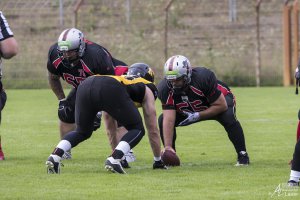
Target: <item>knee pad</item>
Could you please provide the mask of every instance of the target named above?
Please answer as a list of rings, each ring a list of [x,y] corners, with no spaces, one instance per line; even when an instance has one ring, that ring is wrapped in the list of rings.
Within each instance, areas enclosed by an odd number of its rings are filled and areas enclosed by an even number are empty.
[[[58,110],[58,116],[61,121],[67,123],[75,123],[75,109],[71,106],[63,106],[65,107],[60,107]]]

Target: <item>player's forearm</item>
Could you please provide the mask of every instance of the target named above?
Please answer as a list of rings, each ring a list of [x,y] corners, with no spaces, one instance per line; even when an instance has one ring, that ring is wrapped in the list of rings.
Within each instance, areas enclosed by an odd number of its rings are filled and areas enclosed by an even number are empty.
[[[204,120],[209,119],[227,110],[227,105],[221,105],[219,106],[212,106],[205,110],[200,112],[200,120]]]
[[[118,143],[119,142],[117,137],[118,131],[116,122],[108,113],[104,112],[103,113],[103,117],[106,130],[106,132],[110,142],[110,144],[113,150],[117,145]]]
[[[166,120],[165,118],[163,121],[163,129],[164,145],[166,147],[172,147],[173,138],[173,134],[174,126],[171,122]]]
[[[48,73],[48,81],[51,88],[55,95],[57,96],[58,100],[64,99],[65,97],[64,91],[63,90],[62,85],[58,76],[54,75],[50,73]]]
[[[225,98],[223,95],[224,94],[221,94],[218,99],[214,102],[212,103],[210,107],[203,111],[200,111],[200,120],[204,120],[209,119],[221,113],[226,111],[228,108]]]
[[[149,136],[149,140],[150,144],[154,157],[159,157],[161,152],[161,149],[160,138],[158,130],[157,131],[149,132],[148,131]]]

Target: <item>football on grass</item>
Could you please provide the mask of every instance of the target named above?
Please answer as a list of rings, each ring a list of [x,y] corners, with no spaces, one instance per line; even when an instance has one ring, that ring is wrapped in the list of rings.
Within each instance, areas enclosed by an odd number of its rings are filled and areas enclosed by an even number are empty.
[[[164,150],[166,151],[162,152],[161,158],[165,165],[170,166],[180,166],[180,160],[178,156],[177,157],[176,153],[170,150]]]

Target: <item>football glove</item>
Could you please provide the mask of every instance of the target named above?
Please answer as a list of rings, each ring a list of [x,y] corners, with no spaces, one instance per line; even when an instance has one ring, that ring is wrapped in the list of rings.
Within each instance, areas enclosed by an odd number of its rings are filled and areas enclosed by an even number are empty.
[[[160,161],[154,161],[153,165],[153,169],[168,169],[168,167],[164,164],[162,160],[158,160]]]
[[[96,131],[99,127],[100,129],[101,123],[102,112],[101,111],[97,113],[94,119],[94,121],[93,125],[94,129],[92,130]]]
[[[192,113],[183,111],[184,115],[188,116],[186,118],[186,119],[181,122],[180,122],[178,126],[186,126],[196,122],[200,120],[200,114],[201,113],[197,112]]]
[[[66,99],[63,99],[59,101],[58,116],[60,120],[66,123],[74,123],[75,121],[75,116],[74,116],[75,114],[74,109],[71,105]]]

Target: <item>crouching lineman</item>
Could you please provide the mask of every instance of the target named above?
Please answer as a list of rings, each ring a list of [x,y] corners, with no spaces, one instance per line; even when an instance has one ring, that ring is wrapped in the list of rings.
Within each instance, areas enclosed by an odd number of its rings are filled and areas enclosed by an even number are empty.
[[[166,149],[176,151],[175,147],[176,133],[176,127],[181,126],[186,126],[198,122],[206,120],[216,120],[224,127],[230,140],[233,144],[237,153],[237,166],[250,164],[246,148],[243,130],[239,122],[236,118],[235,112],[235,99],[229,88],[222,82],[218,80],[213,72],[203,67],[196,67],[192,69],[189,61],[185,56],[177,55],[169,58],[165,64],[164,69],[165,79],[160,82],[158,86],[159,93],[158,96],[162,104],[163,113],[159,118],[160,135]]]
[[[49,84],[53,92],[59,100],[58,115],[60,122],[59,127],[61,140],[68,132],[75,130],[75,113],[74,109],[75,109],[76,94],[78,85],[86,78],[95,74],[108,75],[121,75],[127,71],[127,67],[125,63],[112,57],[108,50],[98,44],[97,44],[86,39],[81,31],[75,28],[71,28],[69,29],[65,29],[60,35],[57,42],[50,47],[48,55],[47,67],[48,71],[48,78]],[[74,87],[66,98],[61,82],[62,79]],[[101,111],[94,116],[94,131],[100,127],[101,119]],[[65,152],[64,158],[69,159],[71,158],[71,152]]]
[[[154,84],[142,78],[137,78],[130,80],[124,77],[95,75],[88,78],[79,85],[76,98],[75,111],[75,121],[77,126],[75,131],[70,132],[62,139],[49,157],[46,163],[48,173],[60,173],[61,159],[64,153],[90,137],[93,131],[93,122],[95,114],[100,110],[104,111],[114,118],[114,119],[128,130],[117,145],[112,154],[105,162],[105,169],[111,172],[116,172],[122,174],[126,173],[123,168],[120,162],[124,155],[126,154],[140,142],[145,132],[141,115],[135,105],[135,102],[142,104],[144,111],[145,119],[147,127],[151,127],[156,125],[155,99],[157,90]],[[160,144],[158,131],[149,133],[149,135],[154,154],[154,159],[153,169],[167,169],[160,158]]]
[[[157,92],[153,93],[154,97],[154,101],[148,102],[151,104],[143,104],[135,102],[136,107],[143,107],[143,112],[144,120],[146,125],[150,143],[154,156],[154,160],[157,161],[156,164],[159,164],[160,158],[160,142],[159,131],[157,125],[157,120],[155,108],[155,100],[157,97]],[[154,73],[152,69],[147,64],[143,63],[135,63],[129,67],[127,73],[126,78],[132,80],[140,77],[152,83],[154,83]],[[107,115],[111,119],[105,118],[105,119],[108,135],[112,149],[116,147],[119,142],[121,138],[128,131],[123,127],[118,126],[118,122],[108,115]],[[122,168],[130,168],[128,162],[132,162],[135,160],[130,160],[130,154],[126,154],[126,156],[121,160]],[[151,113],[147,112],[146,106],[152,106],[148,109],[152,110]],[[151,84],[151,87],[156,87],[152,84]]]

